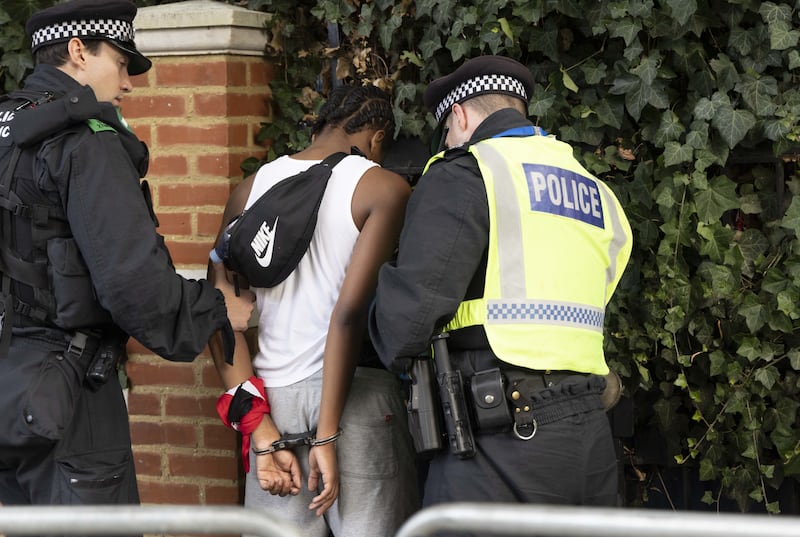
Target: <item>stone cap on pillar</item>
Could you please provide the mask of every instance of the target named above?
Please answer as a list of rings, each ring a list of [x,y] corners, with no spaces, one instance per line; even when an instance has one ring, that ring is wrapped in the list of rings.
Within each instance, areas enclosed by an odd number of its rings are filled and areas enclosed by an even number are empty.
[[[188,0],[163,5],[140,8],[134,21],[136,46],[145,56],[159,56],[223,54],[254,56],[264,55],[266,44],[265,22],[269,19],[270,14],[240,7],[213,0]]]

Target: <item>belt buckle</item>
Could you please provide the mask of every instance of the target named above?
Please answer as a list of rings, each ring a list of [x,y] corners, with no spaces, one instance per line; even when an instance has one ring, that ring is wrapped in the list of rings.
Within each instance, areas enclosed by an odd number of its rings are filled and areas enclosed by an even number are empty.
[[[80,332],[76,332],[71,339],[69,343],[67,348],[67,352],[76,354],[77,356],[81,356],[86,347],[86,345],[88,338],[87,334]]]

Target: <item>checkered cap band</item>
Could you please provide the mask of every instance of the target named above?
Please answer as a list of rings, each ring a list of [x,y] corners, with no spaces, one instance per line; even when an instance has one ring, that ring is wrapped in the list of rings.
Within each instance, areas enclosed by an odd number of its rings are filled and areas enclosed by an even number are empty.
[[[527,102],[528,96],[521,81],[513,77],[505,75],[484,75],[470,79],[460,84],[450,91],[437,107],[434,115],[437,122],[438,123],[454,104],[458,103],[473,95],[484,93],[501,93],[517,95],[522,99]]]
[[[130,42],[134,40],[134,29],[132,24],[126,21],[111,19],[104,19],[100,20],[90,20],[70,21],[43,27],[35,31],[32,36],[32,49],[49,42],[77,37],[103,37],[117,40],[123,42]]]

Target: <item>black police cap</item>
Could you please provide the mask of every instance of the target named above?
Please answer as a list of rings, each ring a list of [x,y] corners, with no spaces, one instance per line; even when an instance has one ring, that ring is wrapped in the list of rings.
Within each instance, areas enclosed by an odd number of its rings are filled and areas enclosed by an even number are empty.
[[[86,39],[102,39],[117,47],[129,57],[128,74],[135,75],[143,73],[150,69],[151,61],[139,52],[135,46],[133,21],[138,8],[128,0],[72,0],[35,13],[26,22],[26,33],[32,38],[32,51],[34,52],[42,46],[65,42],[75,37]]]
[[[433,114],[438,124],[446,117],[453,105],[482,94],[504,94],[519,98],[527,103],[532,95],[534,87],[534,79],[529,69],[517,61],[507,57],[495,55],[485,55],[468,60],[452,73],[431,82],[424,92],[423,99],[425,105]]]

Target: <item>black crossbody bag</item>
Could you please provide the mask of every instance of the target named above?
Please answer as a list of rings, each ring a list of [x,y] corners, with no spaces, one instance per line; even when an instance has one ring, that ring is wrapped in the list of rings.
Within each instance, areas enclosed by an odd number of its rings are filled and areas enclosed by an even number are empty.
[[[278,182],[268,190],[246,210],[229,224],[222,241],[221,259],[228,269],[244,276],[251,286],[265,288],[273,287],[284,281],[293,271],[307,251],[316,226],[319,207],[333,169],[347,154],[342,152],[333,154],[302,172]]]

